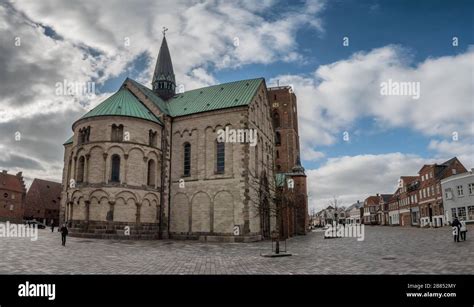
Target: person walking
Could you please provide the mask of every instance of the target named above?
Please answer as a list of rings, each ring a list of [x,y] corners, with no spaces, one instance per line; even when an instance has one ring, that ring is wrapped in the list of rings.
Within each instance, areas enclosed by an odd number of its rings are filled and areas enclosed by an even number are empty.
[[[64,223],[60,230],[62,238],[62,245],[65,246],[66,242],[66,237],[68,234],[68,229],[65,223]]]
[[[466,223],[463,218],[461,218],[460,225],[460,232],[461,240],[466,241],[467,226]]]
[[[54,226],[55,228],[54,224],[54,220],[51,220],[51,232],[54,232]]]
[[[452,225],[453,229],[453,234],[455,243],[456,242],[460,242],[460,232],[461,224],[458,219],[457,216],[455,216],[453,221],[451,225]]]

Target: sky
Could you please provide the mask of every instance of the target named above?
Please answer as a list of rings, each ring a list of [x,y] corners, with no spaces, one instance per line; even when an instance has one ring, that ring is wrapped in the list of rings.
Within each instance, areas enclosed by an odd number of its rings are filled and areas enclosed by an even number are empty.
[[[268,86],[291,85],[297,95],[302,160],[307,176],[310,208],[322,209],[335,197],[346,206],[377,193],[393,193],[400,175],[415,175],[424,164],[441,163],[456,155],[468,170],[474,166],[474,1],[388,0],[280,1],[276,0],[202,1],[67,1],[0,0],[0,168],[15,173],[22,170],[28,185],[34,178],[61,181],[64,150],[62,145],[72,134],[71,126],[74,121],[117,90],[127,76],[150,87],[151,78],[162,37],[162,27],[168,27],[166,34],[178,83],[186,90],[242,79],[264,77]],[[381,95],[381,85],[389,81],[417,83],[420,89],[418,100],[411,95]],[[93,82],[96,86],[94,95],[60,95],[55,88],[65,80],[72,82]],[[14,137],[20,131],[20,139]]]

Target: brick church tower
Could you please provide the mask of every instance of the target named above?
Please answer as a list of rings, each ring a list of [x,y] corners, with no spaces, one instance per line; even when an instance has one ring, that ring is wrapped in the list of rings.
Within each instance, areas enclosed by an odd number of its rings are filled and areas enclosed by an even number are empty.
[[[286,208],[282,214],[281,233],[282,237],[289,237],[298,234],[306,234],[308,225],[308,202],[306,180],[306,176],[300,161],[300,151],[298,127],[297,104],[296,96],[290,86],[281,86],[277,87],[268,88],[268,99],[272,107],[272,116],[275,133],[275,169],[277,173],[286,178],[285,181],[291,177],[294,181],[294,190],[296,202],[295,206]]]

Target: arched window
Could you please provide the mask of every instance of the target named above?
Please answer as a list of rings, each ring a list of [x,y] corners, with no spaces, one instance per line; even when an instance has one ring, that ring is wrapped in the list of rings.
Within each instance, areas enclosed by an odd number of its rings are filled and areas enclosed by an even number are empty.
[[[155,186],[155,179],[156,165],[154,160],[149,160],[148,162],[147,185],[150,186]]]
[[[276,132],[275,135],[275,145],[279,146],[280,144],[281,146],[281,136],[280,132]]]
[[[273,116],[273,122],[274,128],[279,128],[280,126],[280,116],[278,112],[276,111],[274,111]]]
[[[158,146],[157,145],[157,131],[155,131],[149,130],[149,146],[154,147]]]
[[[223,174],[225,171],[225,143],[223,142],[216,142],[216,172],[219,174]]]
[[[90,132],[90,126],[86,127],[84,127],[79,130],[78,144],[80,145],[89,142]]]
[[[112,156],[111,161],[112,168],[111,173],[111,182],[120,182],[120,156],[116,154]]]
[[[184,170],[183,175],[186,176],[190,176],[191,166],[191,147],[190,143],[185,143],[184,146],[184,161],[183,166]]]
[[[122,142],[123,140],[123,125],[117,125],[113,124],[112,127],[112,131],[111,140],[114,142]]]
[[[84,178],[84,176],[85,160],[84,156],[82,156],[79,158],[78,169],[76,181],[79,183],[83,182]]]

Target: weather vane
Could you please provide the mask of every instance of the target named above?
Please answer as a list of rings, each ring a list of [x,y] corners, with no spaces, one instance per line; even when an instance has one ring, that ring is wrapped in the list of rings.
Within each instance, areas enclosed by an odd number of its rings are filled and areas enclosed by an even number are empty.
[[[166,31],[168,31],[168,28],[164,27],[163,26],[163,31],[162,32],[164,36],[166,35]]]

